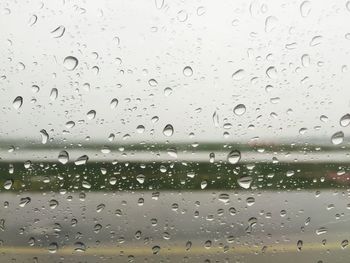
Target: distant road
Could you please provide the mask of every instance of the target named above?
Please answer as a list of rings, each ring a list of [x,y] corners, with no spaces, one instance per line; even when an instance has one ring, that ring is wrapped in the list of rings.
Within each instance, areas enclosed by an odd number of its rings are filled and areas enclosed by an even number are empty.
[[[161,260],[173,262],[203,262],[208,258],[213,262],[294,262],[325,262],[340,263],[347,262],[350,256],[350,245],[346,246],[346,240],[350,240],[350,194],[345,191],[322,190],[318,195],[312,191],[257,192],[230,191],[220,192],[207,191],[147,192],[95,192],[84,195],[76,193],[20,193],[0,193],[2,203],[0,211],[0,237],[2,244],[0,248],[0,262],[11,262],[14,258],[18,262],[33,262],[33,258],[37,257],[39,262],[142,262],[160,262]],[[50,243],[57,243],[57,251],[50,247]],[[23,199],[30,196],[30,202],[24,205]],[[75,249],[86,250],[82,252]]]

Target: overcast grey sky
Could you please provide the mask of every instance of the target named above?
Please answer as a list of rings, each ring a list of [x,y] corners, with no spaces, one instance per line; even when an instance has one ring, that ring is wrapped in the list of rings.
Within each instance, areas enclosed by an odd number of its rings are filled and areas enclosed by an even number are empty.
[[[231,140],[244,142],[258,136],[262,141],[285,139],[306,141],[312,138],[323,138],[326,142],[334,132],[341,130],[348,136],[348,128],[339,126],[339,118],[350,111],[349,70],[350,14],[345,1],[252,1],[169,1],[140,0],[116,1],[109,0],[95,1],[0,1],[0,139],[20,138],[40,140],[40,130],[45,129],[54,140],[81,141],[88,135],[92,141],[106,140],[110,133],[116,134],[116,139],[120,139],[126,134],[130,135],[129,141],[158,141],[173,140],[206,141]],[[66,56],[75,56],[79,62],[75,70],[68,70],[64,63]],[[167,124],[174,125],[174,136],[166,137],[161,132]],[[246,112],[238,117],[232,111],[237,104],[245,104]],[[12,104],[17,95],[23,97],[23,105],[17,111]],[[58,89],[57,100],[50,99],[51,89]],[[218,128],[214,124],[212,117],[215,111],[219,117]],[[91,110],[96,110],[96,117],[91,120],[86,115]],[[115,109],[111,109],[110,103],[115,97],[119,103]],[[146,130],[142,133],[136,132],[137,125],[143,125]],[[75,126],[71,129],[66,127],[67,121],[75,121]],[[184,67],[192,67],[193,73],[183,73]],[[328,115],[328,122],[321,122],[320,115]],[[35,94],[31,85],[36,85],[41,89]],[[154,123],[150,120],[157,115],[160,121]],[[298,132],[303,128],[308,129],[302,135]],[[230,133],[227,138],[222,137],[224,132]],[[191,139],[189,133],[195,133]]]

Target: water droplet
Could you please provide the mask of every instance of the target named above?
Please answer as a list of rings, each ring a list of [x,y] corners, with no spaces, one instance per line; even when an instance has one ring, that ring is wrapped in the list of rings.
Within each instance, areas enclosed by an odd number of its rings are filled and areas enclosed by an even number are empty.
[[[164,0],[155,0],[155,5],[157,9],[161,9],[162,8],[164,4]]]
[[[237,181],[238,185],[243,188],[245,189],[249,189],[253,180],[252,177],[248,176],[246,176],[239,178]]]
[[[63,164],[66,164],[69,160],[69,155],[67,151],[61,151],[58,156],[58,161]]]
[[[82,183],[82,187],[86,189],[90,189],[91,188],[91,184],[88,182],[84,180]]]
[[[21,198],[20,201],[19,205],[20,207],[24,207],[31,202],[31,198],[29,197],[23,197],[25,198]]]
[[[200,16],[204,15],[206,11],[205,7],[201,6],[197,8],[197,15]]]
[[[320,227],[320,228],[316,230],[316,234],[319,235],[321,235],[327,233],[327,228],[323,227]]]
[[[118,103],[118,99],[114,98],[113,98],[110,103],[110,107],[111,109],[115,109],[118,105],[119,101]]]
[[[74,127],[75,126],[75,122],[73,121],[68,121],[67,123],[66,121],[65,127],[68,129],[70,129]]]
[[[233,110],[233,111],[237,116],[241,116],[242,115],[246,112],[246,108],[244,104],[239,104],[235,106]]]
[[[191,67],[187,66],[183,69],[183,74],[187,77],[189,77],[193,75],[193,71]]]
[[[50,100],[55,101],[56,100],[58,96],[58,92],[57,88],[53,88],[50,93]]]
[[[56,242],[52,242],[51,244],[50,242],[48,249],[49,253],[56,253],[58,249],[58,244]]]
[[[59,204],[57,200],[53,199],[52,198],[49,202],[49,205],[51,209],[55,209]]]
[[[78,63],[78,59],[72,56],[68,56],[64,59],[63,63],[64,67],[68,70],[72,71],[73,70],[77,67]]]
[[[245,71],[242,69],[240,69],[238,70],[232,74],[232,78],[236,81],[242,80],[243,79],[245,75]]]
[[[246,200],[247,205],[250,206],[254,205],[255,203],[255,198],[253,197],[248,197]]]
[[[306,17],[310,14],[311,10],[311,3],[309,1],[305,1],[301,3],[300,8],[300,13],[302,17]]]
[[[301,251],[303,245],[303,241],[302,240],[298,240],[297,243],[297,247],[298,251]]]
[[[59,38],[63,36],[65,32],[65,27],[61,25],[62,26],[59,26],[53,30],[52,29],[51,33],[54,38]]]
[[[190,250],[192,246],[192,242],[191,241],[187,241],[185,247],[186,247],[186,251]]]
[[[150,79],[148,82],[151,87],[156,87],[158,84],[158,82],[154,79]]]
[[[213,121],[215,127],[219,127],[219,116],[217,112],[216,111],[214,112],[212,117]]]
[[[161,248],[158,246],[153,246],[152,249],[152,253],[154,254],[158,254]]]
[[[209,155],[209,161],[210,163],[214,163],[215,161],[215,153],[211,152]]]
[[[164,90],[164,95],[166,96],[170,96],[171,95],[173,91],[170,87],[166,87]]]
[[[136,128],[137,133],[141,133],[140,134],[144,132],[145,131],[145,127],[142,125],[138,125]]]
[[[36,15],[32,15],[29,20],[28,24],[31,26],[32,26],[37,22],[38,18]]]
[[[230,198],[229,195],[230,194],[223,193],[221,195],[220,193],[218,200],[224,203],[228,203]]]
[[[272,66],[270,67],[266,70],[266,75],[271,79],[276,79],[277,77],[277,71],[275,67]]]
[[[173,126],[171,124],[167,124],[164,128],[163,130],[163,134],[168,137],[172,136],[174,132]]]
[[[232,164],[236,164],[240,161],[241,157],[241,155],[240,151],[236,150],[232,150],[228,155],[227,157],[227,161]]]
[[[145,176],[142,174],[140,174],[136,176],[136,180],[141,184],[143,184],[145,180]]]
[[[340,125],[343,127],[347,127],[350,123],[350,114],[346,114],[342,116],[340,120]]]
[[[348,246],[349,242],[347,239],[345,241],[344,239],[341,243],[341,248],[344,249]]]
[[[96,115],[96,111],[94,110],[89,110],[91,111],[87,112],[87,118],[91,120],[94,119]]]
[[[41,131],[40,129],[41,139],[42,144],[46,144],[49,138],[49,136],[46,130],[44,129],[42,129]]]
[[[23,98],[21,96],[17,96],[14,100],[13,102],[13,106],[16,110],[20,109],[23,103]]]
[[[3,188],[7,190],[11,189],[11,188],[13,184],[13,180],[11,179],[9,179],[5,181],[3,187],[5,187]]]
[[[80,242],[75,242],[74,245],[74,251],[79,252],[84,252],[86,251],[86,247],[84,243]]]
[[[314,46],[321,44],[322,38],[322,36],[316,36],[312,38],[309,45],[313,47]]]
[[[206,188],[208,184],[207,181],[202,181],[200,187],[202,188],[200,189],[205,189]]]
[[[75,160],[74,164],[78,166],[81,165],[85,165],[87,162],[89,158],[87,155],[83,155],[81,156]]]
[[[344,137],[344,133],[341,131],[337,131],[339,132],[334,133],[331,138],[331,142],[335,145],[341,144],[343,141]]]
[[[186,11],[184,10],[182,10],[177,13],[177,17],[178,21],[183,22],[184,22],[188,19],[188,15]]]
[[[308,67],[310,64],[310,56],[307,54],[303,54],[305,55],[302,55],[301,60],[301,64],[302,62],[303,67]]]
[[[277,18],[273,16],[270,16],[266,18],[265,23],[265,32],[269,33],[270,32],[277,26],[278,20]]]

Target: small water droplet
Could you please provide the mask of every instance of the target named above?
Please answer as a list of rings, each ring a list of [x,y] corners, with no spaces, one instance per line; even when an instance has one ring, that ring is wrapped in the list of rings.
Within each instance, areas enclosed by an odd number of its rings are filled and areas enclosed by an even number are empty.
[[[118,103],[118,99],[114,98],[113,98],[110,103],[110,107],[111,109],[115,109],[118,105],[119,101]]]
[[[145,127],[142,125],[138,125],[136,128],[137,133],[138,133],[142,134],[145,130]]]
[[[238,185],[243,188],[245,189],[249,189],[253,180],[252,177],[248,176],[246,176],[239,178],[237,181]]]
[[[82,183],[82,187],[86,189],[90,189],[91,188],[91,184],[88,182],[84,180]]]
[[[319,235],[321,235],[327,233],[327,228],[323,227],[320,227],[320,228],[316,230],[316,234]]]
[[[65,27],[61,25],[62,26],[59,26],[53,30],[51,31],[52,37],[57,38],[59,38],[63,36],[65,32]]]
[[[271,79],[276,79],[277,77],[277,71],[275,67],[272,66],[270,67],[266,70],[266,75]]]
[[[349,242],[347,239],[345,241],[344,239],[341,243],[341,248],[344,249],[348,246]]]
[[[11,189],[11,188],[13,184],[13,180],[11,179],[9,179],[5,181],[3,187],[5,187],[3,188],[7,190]]]
[[[89,158],[87,155],[83,155],[81,156],[75,160],[74,164],[78,166],[81,165],[85,165],[87,162]]]
[[[56,242],[52,242],[51,244],[50,242],[48,249],[49,253],[56,253],[58,249],[58,244]]]
[[[51,101],[55,101],[56,100],[58,96],[58,92],[57,88],[53,88],[50,93],[50,99]]]
[[[20,201],[19,205],[20,207],[24,207],[31,202],[31,198],[29,197],[23,197],[25,198],[21,198]]]
[[[193,75],[193,71],[191,67],[187,66],[183,69],[183,74],[187,77],[189,77]]]
[[[303,67],[308,67],[310,64],[310,56],[307,54],[303,54],[305,55],[302,55],[301,60],[301,64],[302,62]]]
[[[96,116],[96,111],[94,110],[89,110],[91,111],[87,112],[87,118],[91,120],[95,118]]]
[[[55,209],[59,204],[57,200],[53,199],[52,198],[49,202],[49,205],[51,209]]]
[[[278,21],[278,19],[277,18],[273,16],[270,16],[266,18],[265,23],[265,32],[269,33],[270,32],[274,30],[277,25]]]
[[[236,71],[232,74],[232,78],[236,81],[242,80],[243,79],[245,75],[245,71],[242,69],[240,69]]]
[[[300,251],[301,251],[303,245],[303,241],[302,240],[298,240],[297,243],[297,250]]]
[[[16,110],[20,109],[23,103],[23,98],[21,96],[17,96],[14,100],[13,102],[13,106]]]
[[[224,203],[228,203],[230,198],[229,195],[230,194],[223,193],[219,195],[218,200]]]
[[[64,67],[68,70],[72,71],[73,70],[77,67],[78,63],[78,59],[76,57],[72,56],[68,56],[64,59],[63,63]]]
[[[177,17],[178,21],[183,22],[184,22],[188,19],[188,15],[186,11],[184,10],[182,10],[177,13]]]
[[[145,176],[142,174],[140,174],[136,176],[136,180],[141,184],[143,184],[145,180]]]
[[[36,15],[32,15],[29,20],[28,24],[31,26],[32,26],[37,22],[38,18]]]
[[[311,3],[309,1],[305,1],[301,3],[300,8],[300,13],[302,17],[306,17],[310,14],[311,10]]]
[[[86,247],[84,243],[80,242],[75,242],[74,245],[74,251],[79,252],[84,252],[86,251]]]
[[[322,36],[316,36],[312,38],[309,45],[313,47],[313,46],[317,46],[317,45],[321,44],[322,38]]]
[[[155,5],[157,9],[161,9],[162,8],[164,4],[164,0],[155,0]]]
[[[159,253],[161,248],[158,246],[153,246],[152,249],[152,253],[154,254],[158,254]]]
[[[42,144],[46,144],[49,138],[49,136],[46,130],[44,129],[42,129],[41,131],[40,129],[41,139]]]

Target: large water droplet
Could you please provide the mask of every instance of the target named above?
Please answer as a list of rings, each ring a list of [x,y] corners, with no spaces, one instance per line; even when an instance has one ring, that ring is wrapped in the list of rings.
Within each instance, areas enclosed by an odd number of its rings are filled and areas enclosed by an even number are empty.
[[[232,150],[228,155],[227,157],[227,161],[232,164],[236,164],[240,161],[241,157],[241,155],[240,151],[236,150]]]
[[[63,164],[66,164],[69,160],[69,155],[67,151],[61,151],[58,156],[58,161]]]
[[[350,123],[350,114],[346,114],[342,116],[340,120],[340,125],[343,127],[345,127],[349,125]]]
[[[74,245],[74,251],[79,252],[84,252],[86,251],[86,247],[84,243],[80,242],[75,242]]]
[[[68,70],[72,71],[73,70],[77,67],[78,63],[78,59],[72,56],[68,56],[64,59],[63,63],[64,67]]]
[[[341,243],[341,248],[344,249],[348,246],[349,242],[347,239],[345,241],[344,239]]]
[[[297,243],[297,247],[298,251],[301,251],[303,245],[303,241],[302,240],[298,240]]]
[[[238,105],[234,107],[233,112],[238,116],[242,115],[246,112],[246,108],[244,104],[238,104]]]
[[[20,96],[17,96],[14,100],[13,102],[13,106],[17,111],[20,107],[21,109],[21,107],[23,103],[23,98]]]
[[[173,126],[171,124],[167,124],[164,128],[163,130],[163,134],[168,137],[172,136],[174,131]]]
[[[331,138],[331,142],[335,145],[341,144],[343,142],[344,138],[344,133],[341,131],[337,131],[339,132],[334,133]]]
[[[110,103],[110,105],[111,109],[115,109],[118,105],[118,99],[114,98],[113,98]]]

